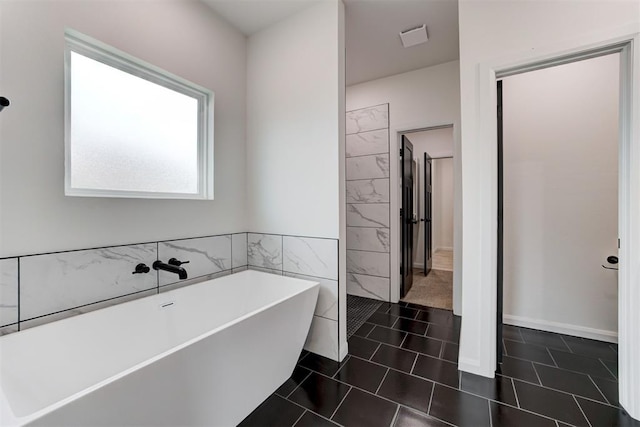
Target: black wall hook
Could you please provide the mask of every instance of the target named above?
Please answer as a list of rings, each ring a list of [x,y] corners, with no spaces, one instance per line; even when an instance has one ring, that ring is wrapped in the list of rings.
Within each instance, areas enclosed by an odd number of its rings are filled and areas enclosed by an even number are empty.
[[[6,107],[10,105],[10,100],[5,97],[0,97],[0,111],[1,111]]]

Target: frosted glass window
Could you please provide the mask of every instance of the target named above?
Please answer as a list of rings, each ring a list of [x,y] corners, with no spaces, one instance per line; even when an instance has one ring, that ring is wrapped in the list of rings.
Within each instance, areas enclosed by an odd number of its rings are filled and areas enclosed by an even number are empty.
[[[66,77],[66,194],[76,196],[180,198],[213,199],[213,176],[212,93],[206,90],[81,35],[67,32]]]

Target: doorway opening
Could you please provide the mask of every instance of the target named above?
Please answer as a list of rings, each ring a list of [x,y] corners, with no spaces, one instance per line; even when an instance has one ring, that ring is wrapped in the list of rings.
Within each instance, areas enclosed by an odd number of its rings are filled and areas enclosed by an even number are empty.
[[[453,163],[454,141],[452,124],[434,127],[406,131],[401,134],[400,170],[401,193],[401,208],[399,217],[401,234],[400,289],[401,301],[424,306],[449,310],[453,310],[453,274],[454,172]]]
[[[516,358],[530,364],[542,385],[617,406],[617,394],[606,392],[617,389],[618,278],[616,268],[619,245],[619,185],[622,181],[619,151],[620,95],[620,53],[604,52],[545,67],[498,76],[497,86],[498,114],[498,143],[497,333],[497,373],[502,372]],[[567,390],[568,384],[558,380],[563,376],[585,381],[579,389]]]

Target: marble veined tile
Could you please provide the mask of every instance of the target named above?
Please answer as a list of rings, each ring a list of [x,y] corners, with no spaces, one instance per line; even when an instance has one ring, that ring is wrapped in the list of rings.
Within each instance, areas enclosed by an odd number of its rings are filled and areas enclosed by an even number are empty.
[[[352,134],[389,127],[388,112],[388,104],[381,104],[383,105],[374,106],[356,110],[350,111],[346,113],[346,134]]]
[[[346,158],[346,180],[355,180],[379,178],[385,178],[389,177],[389,154],[378,154],[374,155]]]
[[[303,237],[283,236],[283,270],[289,272],[337,280],[338,278],[338,267],[337,240],[331,239],[309,238]]]
[[[388,153],[389,151],[389,134],[388,129],[381,129],[372,131],[352,134],[346,136],[346,157],[360,156],[373,154]]]
[[[44,316],[20,322],[20,329],[23,330],[60,320],[78,315],[87,313],[101,309],[146,297],[156,295],[158,292],[156,288],[107,300],[99,302]]]
[[[389,203],[389,178],[384,179],[372,179],[368,180],[346,181],[346,203]]]
[[[307,350],[320,355],[337,361],[339,357],[338,342],[338,323],[337,321],[314,315],[312,321],[310,328],[304,347]]]
[[[249,265],[248,268],[250,270],[258,271],[282,276],[283,274],[282,270],[271,269],[262,267],[260,267]]]
[[[163,262],[167,263],[169,259],[174,258],[183,262],[190,261],[182,266],[187,272],[189,279],[231,269],[231,235],[218,236],[188,239],[165,242],[160,242],[158,246],[158,258]],[[178,275],[168,272],[159,270],[159,284],[162,286],[180,281]]]
[[[277,270],[282,270],[282,236],[280,235],[249,233],[248,236],[248,263],[250,266],[254,266]]]
[[[0,259],[0,327],[18,322],[18,258]]]
[[[389,229],[385,228],[347,227],[347,249],[361,250],[379,252],[389,252]]]
[[[353,250],[346,250],[346,264],[348,273],[355,273],[383,277],[390,277],[390,257],[389,253],[373,252]]]
[[[316,282],[320,283],[318,298],[314,314],[316,315],[334,320],[338,320],[338,284],[337,280],[332,280],[304,275],[287,272],[285,272],[284,276],[292,277]]]
[[[388,278],[383,278],[358,274],[347,273],[347,294],[386,301],[389,301],[390,293],[390,282]]]
[[[132,274],[137,263],[143,263],[150,267],[157,258],[156,243],[133,245],[22,257],[20,261],[20,321],[73,308],[157,287],[156,275],[153,270],[146,274]]]
[[[247,233],[238,233],[232,235],[232,267],[236,268],[248,265],[247,264]]]
[[[346,226],[365,227],[389,227],[390,223],[389,216],[390,218],[389,203],[377,203],[373,204],[347,204],[346,209]]]

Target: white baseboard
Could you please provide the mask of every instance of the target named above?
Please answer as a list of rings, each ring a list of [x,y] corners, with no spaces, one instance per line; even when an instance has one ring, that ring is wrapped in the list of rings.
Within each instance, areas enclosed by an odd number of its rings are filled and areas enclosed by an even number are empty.
[[[608,342],[614,343],[618,343],[618,333],[615,331],[610,331],[569,324],[537,319],[527,318],[519,316],[504,314],[503,319],[504,324],[523,327],[574,336]]]

